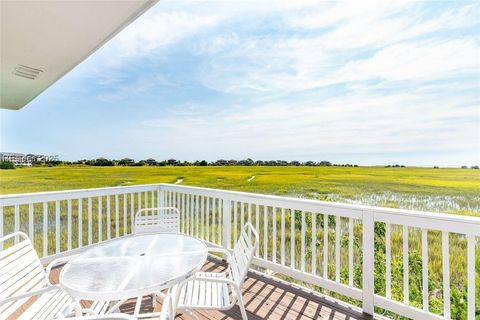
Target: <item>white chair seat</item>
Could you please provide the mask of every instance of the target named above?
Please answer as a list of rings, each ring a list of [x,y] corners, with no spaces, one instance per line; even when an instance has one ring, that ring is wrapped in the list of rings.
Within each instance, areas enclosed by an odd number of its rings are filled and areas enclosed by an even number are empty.
[[[177,308],[181,309],[186,307],[196,309],[228,309],[232,302],[230,296],[231,288],[227,283],[215,282],[211,282],[207,280],[201,280],[195,279],[190,281],[184,286],[183,286],[179,296],[178,304]],[[205,272],[199,272],[195,275],[202,278],[221,279],[227,279],[227,275],[225,273]]]
[[[57,290],[52,290],[41,295],[17,318],[20,320],[30,320],[51,319],[59,317],[67,314],[71,312],[71,308],[73,300],[64,290],[60,289],[55,289]]]

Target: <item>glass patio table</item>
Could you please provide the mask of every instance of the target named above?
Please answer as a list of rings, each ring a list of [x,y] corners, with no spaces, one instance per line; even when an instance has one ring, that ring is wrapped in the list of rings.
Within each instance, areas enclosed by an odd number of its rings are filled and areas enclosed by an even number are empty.
[[[202,267],[207,257],[207,247],[202,241],[182,234],[166,234],[161,234],[138,235],[114,240],[88,250],[72,259],[62,268],[59,279],[61,287],[74,297],[83,300],[122,300],[146,295],[154,293],[177,284],[190,277]]]

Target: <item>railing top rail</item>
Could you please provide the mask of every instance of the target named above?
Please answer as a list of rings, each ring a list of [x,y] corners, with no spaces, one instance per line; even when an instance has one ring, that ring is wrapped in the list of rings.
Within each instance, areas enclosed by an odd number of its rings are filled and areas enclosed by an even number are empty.
[[[299,204],[321,205],[323,207],[329,207],[333,209],[346,209],[360,211],[366,211],[381,214],[386,214],[394,216],[398,216],[416,218],[426,218],[444,221],[446,223],[451,222],[470,223],[476,225],[480,228],[480,217],[458,215],[452,214],[410,210],[406,209],[401,209],[380,207],[332,202],[308,199],[253,193],[206,188],[180,185],[168,184],[163,183],[159,186],[172,190],[189,190],[187,191],[202,193],[206,195],[229,197],[234,200],[243,197],[252,199],[277,201],[278,203],[287,202],[292,205]]]
[[[104,194],[104,195],[121,193],[125,193],[156,190],[159,186],[159,184],[144,184],[142,185],[122,186],[98,188],[80,189],[55,191],[12,194],[0,195],[0,206],[5,206],[26,203],[33,203],[45,201],[50,201],[60,199],[69,199],[94,196]]]

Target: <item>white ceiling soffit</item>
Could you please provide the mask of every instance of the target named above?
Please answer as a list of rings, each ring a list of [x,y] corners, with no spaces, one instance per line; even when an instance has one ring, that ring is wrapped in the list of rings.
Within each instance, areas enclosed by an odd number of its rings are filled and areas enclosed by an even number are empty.
[[[61,1],[57,0],[41,1],[0,0],[1,34],[0,77],[0,107],[7,109],[20,109],[78,64],[157,2],[159,0],[128,0],[114,1],[110,0],[100,1],[96,0],[84,1]]]

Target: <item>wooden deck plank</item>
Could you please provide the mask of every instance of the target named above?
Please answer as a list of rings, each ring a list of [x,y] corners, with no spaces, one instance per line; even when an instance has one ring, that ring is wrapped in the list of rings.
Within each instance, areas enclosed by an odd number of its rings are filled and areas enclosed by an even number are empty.
[[[249,272],[243,287],[244,298],[248,316],[250,320],[264,319],[287,320],[309,320],[318,319],[341,320],[359,320],[370,319],[361,313],[334,302],[319,295],[274,278],[268,277],[256,272]],[[211,320],[237,320],[242,318],[238,305],[227,311],[216,311],[204,310],[195,312],[200,319]],[[211,272],[221,272],[225,266],[219,259],[210,258],[201,270]],[[141,312],[149,312],[154,311],[151,297],[143,297]],[[121,307],[121,311],[127,313],[134,313],[135,300],[128,301]],[[58,282],[60,268],[52,270],[51,277],[51,282]],[[176,319],[191,319],[186,315],[178,314]],[[159,311],[161,307],[161,301],[158,301],[155,310]],[[21,307],[23,311],[28,307],[28,303]],[[90,303],[84,301],[83,305],[87,307]]]

